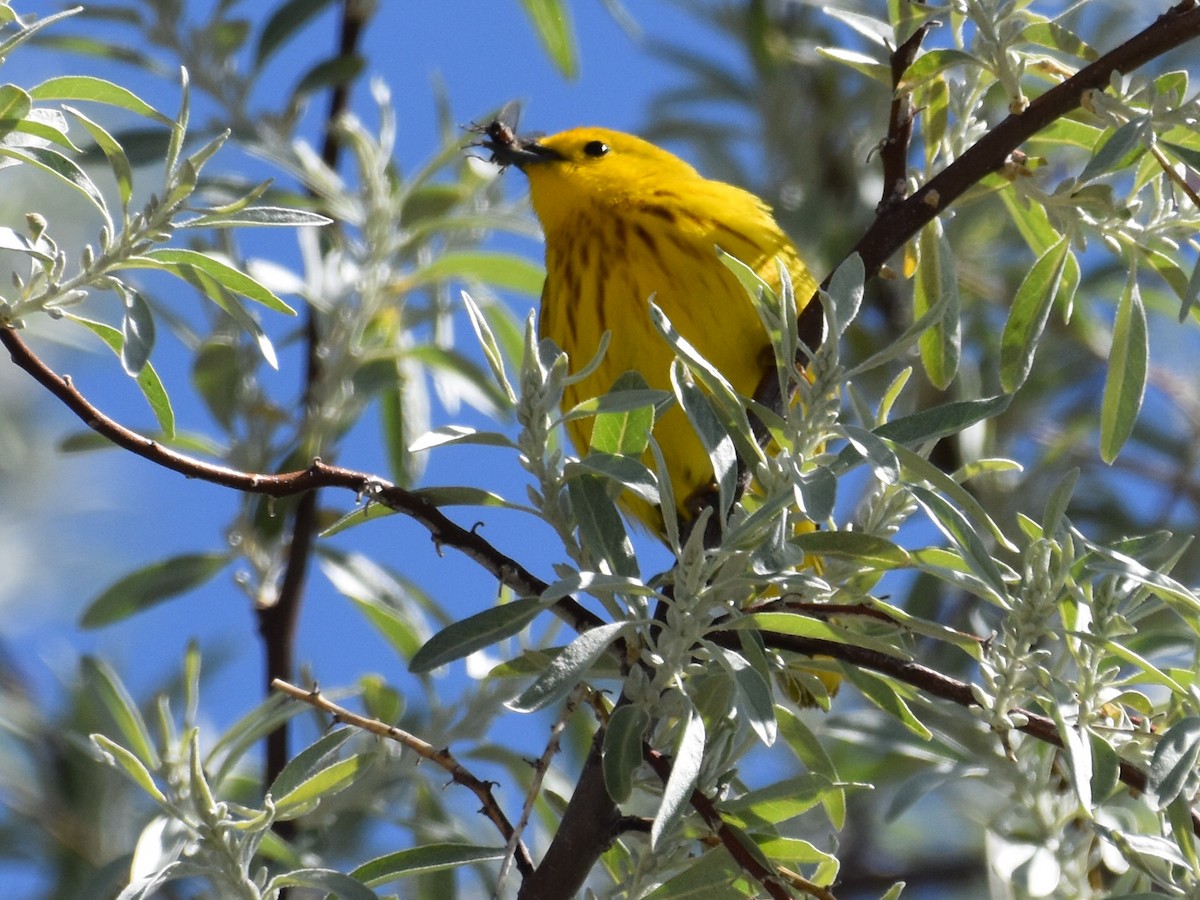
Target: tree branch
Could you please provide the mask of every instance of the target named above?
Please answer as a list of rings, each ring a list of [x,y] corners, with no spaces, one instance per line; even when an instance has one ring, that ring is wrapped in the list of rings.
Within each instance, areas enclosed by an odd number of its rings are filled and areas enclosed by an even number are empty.
[[[967,708],[980,706],[971,684],[948,676],[917,663],[858,646],[819,639],[761,631],[765,646],[810,657],[825,656],[865,669],[878,672],[917,688],[926,694],[946,700]],[[1063,742],[1055,722],[1050,718],[1029,710],[1019,708],[1007,711],[1028,720],[1014,729],[1062,749]],[[1138,793],[1144,793],[1149,782],[1146,772],[1122,759],[1119,763],[1119,777],[1122,782]],[[741,640],[735,631],[710,633],[707,637],[722,646],[737,650]],[[1200,813],[1193,809],[1190,814],[1194,834],[1200,838]]]
[[[291,517],[291,529],[283,575],[275,601],[256,610],[259,634],[263,644],[266,688],[269,693],[276,679],[291,679],[295,664],[295,642],[313,544],[318,530],[318,492],[312,489],[299,497]],[[300,432],[307,432],[322,375],[320,315],[308,304],[305,314],[305,372],[301,404],[302,416]],[[333,88],[324,125],[322,160],[331,170],[336,171],[342,149],[336,124],[349,105],[350,84],[342,81]],[[357,0],[343,0],[339,30],[338,57],[355,56],[361,34],[370,12],[369,6]],[[290,759],[288,722],[284,722],[266,736],[265,784],[272,784]],[[276,823],[275,830],[284,838],[293,837],[298,824],[295,819]]]
[[[1195,0],[1183,0],[1138,34],[1035,99],[1023,112],[1012,114],[978,140],[971,148],[901,203],[883,209],[849,254],[860,254],[868,277],[873,276],[893,253],[982,178],[1002,168],[1014,150],[1039,131],[1078,107],[1087,91],[1106,89],[1114,72],[1126,74],[1169,51],[1200,36],[1200,4]],[[800,338],[813,350],[820,346],[824,335],[822,306],[814,295],[799,316]],[[832,275],[821,285],[827,289]]]
[[[518,893],[518,900],[556,900],[575,896],[582,887],[600,855],[608,849],[621,831],[623,820],[618,808],[609,795],[605,784],[602,762],[605,727],[599,727],[595,733],[580,776],[549,847],[533,873],[524,880]]]
[[[343,723],[398,743],[447,772],[453,782],[471,790],[482,803],[481,812],[495,825],[503,838],[512,842],[518,870],[525,876],[533,870],[533,864],[529,852],[492,793],[493,783],[480,779],[463,766],[447,749],[440,749],[402,729],[373,718],[363,717],[325,698],[317,687],[307,690],[277,678],[270,687],[331,715],[334,723]]]
[[[404,514],[426,528],[437,547],[450,546],[462,552],[503,584],[522,596],[539,596],[549,585],[486,541],[473,529],[466,529],[449,519],[438,507],[418,493],[410,492],[372,475],[314,460],[306,469],[272,475],[247,472],[201,461],[173,450],[115,422],[92,404],[73,384],[69,377],[58,375],[37,357],[11,326],[0,326],[0,342],[9,352],[12,361],[53,394],[84,423],[116,445],[159,466],[192,478],[240,491],[276,497],[287,497],[324,487],[343,489]],[[550,610],[579,633],[603,624],[602,620],[569,596],[557,602]]]

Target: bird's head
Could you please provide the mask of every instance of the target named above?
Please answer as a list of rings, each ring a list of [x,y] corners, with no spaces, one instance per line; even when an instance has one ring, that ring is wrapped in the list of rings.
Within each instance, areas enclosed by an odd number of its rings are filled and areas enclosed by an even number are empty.
[[[679,182],[702,178],[692,166],[670,153],[633,135],[603,128],[582,127],[539,138],[522,138],[494,122],[481,146],[491,151],[494,163],[519,167],[529,177],[533,207],[546,230],[573,214],[606,207],[619,207],[658,188],[678,188]]]

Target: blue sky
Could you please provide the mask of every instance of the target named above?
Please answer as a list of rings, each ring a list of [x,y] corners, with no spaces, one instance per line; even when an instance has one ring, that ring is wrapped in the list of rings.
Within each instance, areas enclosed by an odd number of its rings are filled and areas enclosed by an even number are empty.
[[[80,431],[80,423],[20,373],[8,367],[0,375],[0,390],[37,412],[40,426],[29,432],[12,470],[21,476],[0,483],[0,540],[10,564],[0,582],[0,636],[35,689],[37,701],[51,709],[75,674],[78,654],[89,651],[110,659],[140,699],[177,671],[186,644],[194,637],[223,664],[204,685],[204,706],[213,726],[229,723],[258,701],[261,663],[250,604],[226,573],[200,590],[97,633],[79,630],[77,616],[100,590],[129,571],[172,554],[222,549],[224,528],[236,509],[236,497],[223,489],[184,478],[117,451],[59,457],[52,449],[60,438]],[[548,62],[517,2],[400,3],[384,0],[364,46],[372,75],[389,84],[399,120],[398,160],[405,172],[421,164],[437,150],[436,91],[443,91],[457,121],[467,124],[515,97],[525,101],[522,127],[549,132],[583,123],[636,131],[644,123],[647,98],[681,77],[614,21],[598,0],[572,4],[580,43],[581,77],[569,83]],[[349,683],[373,670],[403,683],[400,661],[314,569],[299,634],[298,656],[327,687]],[[338,543],[343,549],[360,550],[414,578],[455,613],[466,616],[495,602],[496,586],[492,579],[452,550],[439,557],[424,531],[398,517],[352,532]],[[63,348],[41,326],[30,335],[35,347],[114,418],[137,429],[153,427],[144,403],[107,351]],[[97,73],[126,85],[169,114],[178,104],[178,85],[122,67],[30,49],[25,69],[7,68],[5,75],[27,88],[54,74]],[[433,455],[425,483],[452,484],[471,479],[523,501],[523,477],[512,454],[473,455],[452,449]],[[551,577],[550,533],[517,515],[454,510],[457,521],[486,520],[484,534],[544,577]],[[736,49],[672,3],[631,3],[631,11],[645,34],[736,59]],[[261,101],[266,105],[294,84],[301,68],[332,51],[333,16],[325,15],[272,64]],[[168,383],[181,429],[204,432],[211,424],[190,390],[187,353],[161,331],[153,361]],[[370,413],[341,460],[367,471],[387,471]],[[69,205],[46,213],[62,242],[93,240],[96,225]],[[39,198],[37,183],[18,194],[12,168],[0,172],[0,190],[11,198],[2,220],[15,226]],[[527,755],[539,753],[545,732],[510,714],[510,737]],[[255,247],[291,265],[298,259],[293,236],[277,234]],[[294,354],[283,353],[281,371],[269,381],[282,395],[293,392],[300,377]],[[246,157],[227,149],[211,163],[214,170],[244,166]],[[667,566],[664,552],[648,543],[647,575]],[[321,96],[308,112],[308,138],[312,141],[326,102]],[[372,119],[369,95],[360,83],[353,106],[366,120]],[[15,3],[18,12],[51,13],[58,3]],[[138,192],[143,197],[157,186],[158,174],[140,172]],[[349,510],[353,497],[326,494],[325,505]],[[511,297],[514,310],[523,318],[535,298]],[[525,191],[519,175],[509,173],[509,191]],[[290,324],[270,320],[267,328],[277,336]],[[525,253],[540,259],[540,246],[528,241]],[[195,121],[203,121],[203,102],[196,98]],[[79,23],[66,23],[61,32],[79,33]],[[480,417],[465,416],[473,425],[488,426]],[[258,5],[242,3],[248,13],[257,14]]]

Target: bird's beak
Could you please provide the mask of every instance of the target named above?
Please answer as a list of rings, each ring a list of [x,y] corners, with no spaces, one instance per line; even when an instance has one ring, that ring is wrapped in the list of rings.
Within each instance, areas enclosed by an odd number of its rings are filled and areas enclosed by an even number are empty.
[[[512,165],[522,169],[529,165],[563,159],[559,152],[537,142],[537,138],[523,138],[515,137],[509,141],[499,140],[489,135],[488,139],[481,141],[480,145],[492,153],[491,161],[505,167]]]

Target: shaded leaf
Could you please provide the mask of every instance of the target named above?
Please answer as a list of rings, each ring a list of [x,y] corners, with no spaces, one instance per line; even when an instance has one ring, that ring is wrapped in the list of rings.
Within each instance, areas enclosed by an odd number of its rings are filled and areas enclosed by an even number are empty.
[[[578,74],[578,50],[566,0],[520,0],[545,52],[566,79],[575,79]]]
[[[633,776],[641,764],[643,743],[646,730],[650,723],[650,716],[642,706],[624,705],[614,710],[607,725],[603,748],[603,768],[606,787],[611,798],[619,804],[627,801],[632,792]]]
[[[106,589],[88,605],[79,622],[83,628],[95,628],[114,623],[202,585],[228,565],[230,557],[224,553],[188,554],[168,558],[151,564],[125,576]]]
[[[349,874],[370,887],[376,887],[399,878],[424,873],[436,872],[474,863],[498,860],[504,856],[504,847],[494,848],[466,844],[440,843],[415,847],[381,856],[362,864]]]
[[[1117,307],[1101,408],[1101,458],[1110,465],[1116,458],[1132,432],[1141,407],[1147,381],[1149,348],[1146,315],[1134,273],[1131,274]]]
[[[1022,282],[1015,296],[1002,336],[1000,370],[1001,386],[1010,394],[1023,384],[1032,367],[1034,355],[1061,283],[1068,258],[1072,257],[1068,236],[1063,236],[1039,258]]]
[[[152,364],[146,362],[136,376],[135,381],[151,408],[164,435],[171,439],[175,433],[175,425],[174,414],[169,397],[161,380]],[[66,318],[81,325],[94,333],[124,362],[124,354],[123,349],[125,338],[121,331],[106,324],[67,314]]]
[[[612,622],[584,631],[556,656],[541,675],[515,699],[505,705],[517,712],[534,712],[562,699],[587,675],[592,666],[629,625],[625,622]]]
[[[548,604],[539,598],[525,598],[494,607],[450,625],[432,637],[413,657],[409,664],[409,671],[417,674],[427,672],[516,634],[529,624]]]

